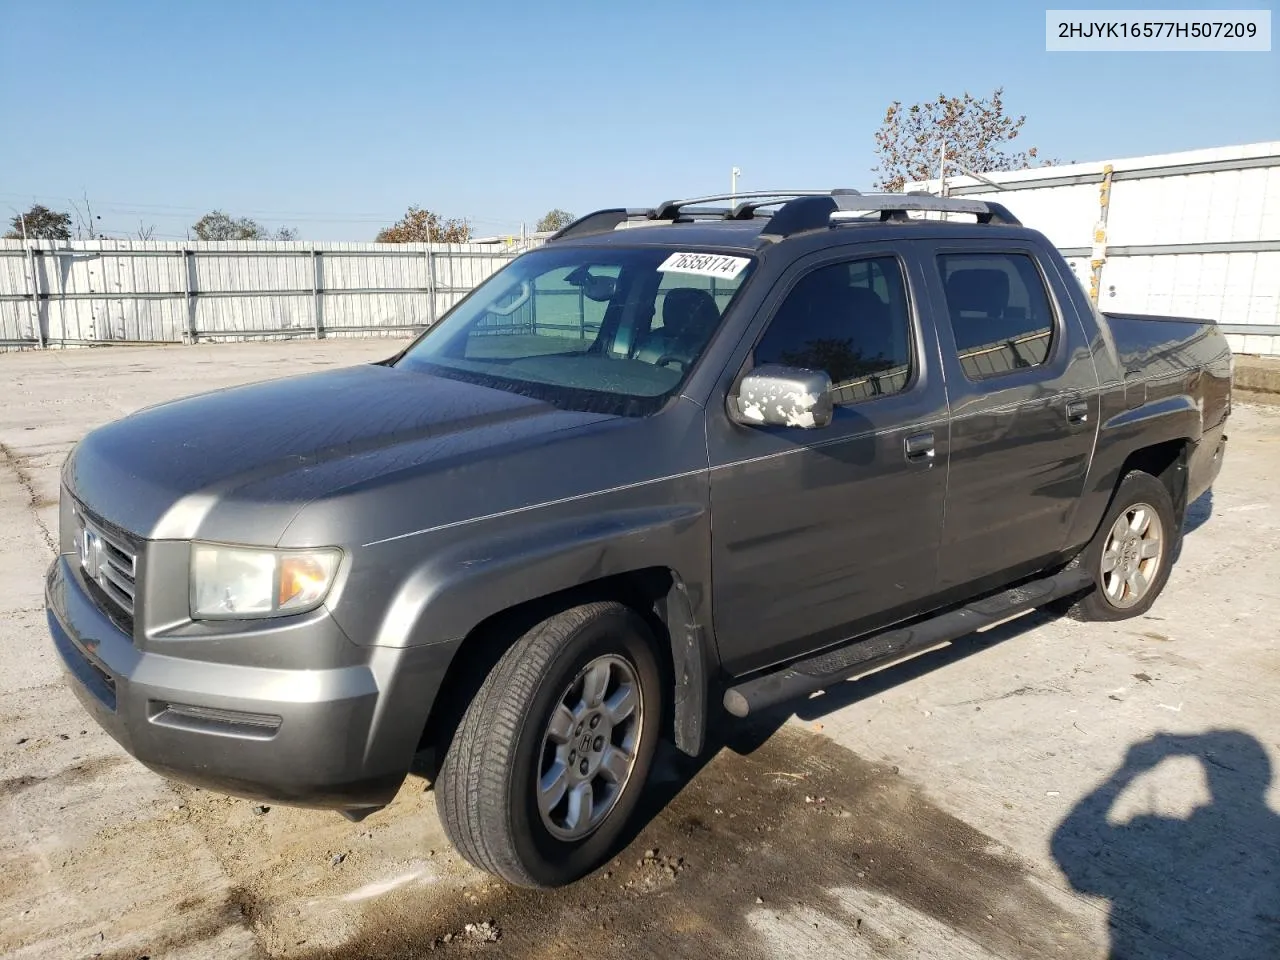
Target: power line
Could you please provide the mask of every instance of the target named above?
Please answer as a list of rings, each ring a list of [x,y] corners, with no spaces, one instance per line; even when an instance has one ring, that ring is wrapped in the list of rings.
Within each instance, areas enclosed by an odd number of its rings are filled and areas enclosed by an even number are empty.
[[[353,216],[348,212],[320,211],[274,211],[258,209],[239,210],[236,215],[277,219],[288,219],[297,222],[330,223],[358,223],[389,224],[397,221],[403,217],[403,213],[391,214],[364,214]],[[115,214],[143,216],[158,219],[181,219],[192,216],[202,216],[211,210],[179,205],[145,203],[130,201],[95,200],[89,202],[98,210]],[[494,225],[519,225],[519,217],[471,216],[464,215],[456,219],[464,219],[474,223]],[[22,199],[33,199],[33,195],[10,192],[0,192],[0,197]],[[82,202],[70,199],[66,202]]]
[[[202,215],[210,210],[190,206],[104,199],[90,200],[99,209],[110,209],[126,212],[176,216]],[[245,215],[269,217],[310,217],[340,220],[349,217],[348,211],[277,211],[258,209],[238,211]],[[0,192],[1,197],[28,199],[35,195],[4,192]],[[387,215],[363,214],[357,219],[385,219]],[[69,199],[67,202],[83,202]]]

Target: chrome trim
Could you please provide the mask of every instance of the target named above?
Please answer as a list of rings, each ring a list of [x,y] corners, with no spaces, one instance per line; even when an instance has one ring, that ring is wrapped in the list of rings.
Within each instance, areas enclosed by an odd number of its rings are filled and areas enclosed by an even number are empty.
[[[77,504],[72,509],[76,521],[75,544],[81,572],[86,579],[96,585],[107,598],[123,613],[129,617],[134,616],[137,587],[137,553],[133,546],[117,534],[106,529],[106,525],[90,518],[85,510]]]

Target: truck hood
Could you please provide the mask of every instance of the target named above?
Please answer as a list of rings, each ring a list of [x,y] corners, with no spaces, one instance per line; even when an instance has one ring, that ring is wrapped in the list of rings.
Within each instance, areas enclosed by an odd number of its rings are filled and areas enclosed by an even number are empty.
[[[442,463],[493,455],[496,448],[522,447],[544,441],[548,434],[615,418],[604,415],[564,411],[541,401],[477,385],[379,365],[364,365],[217,391],[148,408],[90,432],[74,449],[63,470],[64,484],[79,501],[106,520],[148,539],[191,539],[199,537],[254,544],[275,544],[296,513],[311,500],[389,473],[433,469]]]

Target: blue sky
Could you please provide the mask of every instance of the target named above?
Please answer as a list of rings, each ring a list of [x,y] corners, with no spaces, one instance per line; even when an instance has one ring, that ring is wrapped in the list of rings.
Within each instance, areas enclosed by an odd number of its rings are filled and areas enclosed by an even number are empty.
[[[727,189],[732,165],[743,169],[739,188],[869,186],[875,161],[873,135],[889,103],[1005,87],[1006,107],[1029,117],[1018,145],[1039,147],[1043,155],[1082,161],[1280,139],[1280,53],[1045,53],[1043,3],[957,4],[718,0],[570,3],[494,0],[471,3],[205,0],[201,2],[10,2],[0,9],[0,220],[36,201],[61,209],[86,192],[110,234],[154,224],[157,238],[181,236],[202,212],[216,207],[274,225],[293,225],[308,239],[367,240],[413,203],[472,220],[478,235],[514,230],[557,205],[580,214],[601,206],[646,205],[674,196]],[[1217,4],[1201,0],[1192,8],[1272,7],[1254,0]],[[1173,6],[1130,2],[1116,8]]]

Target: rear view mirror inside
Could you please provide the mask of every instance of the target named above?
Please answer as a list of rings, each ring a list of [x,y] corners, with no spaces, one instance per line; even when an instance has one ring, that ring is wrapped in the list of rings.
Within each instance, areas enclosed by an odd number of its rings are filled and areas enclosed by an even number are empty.
[[[617,289],[617,277],[588,275],[582,287],[584,295],[589,299],[596,302],[602,302],[610,300],[614,295]]]

